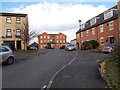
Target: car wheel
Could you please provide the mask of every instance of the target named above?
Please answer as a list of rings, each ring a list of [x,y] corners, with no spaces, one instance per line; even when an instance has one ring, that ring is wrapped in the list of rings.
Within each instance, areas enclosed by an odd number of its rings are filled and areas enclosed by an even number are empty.
[[[14,58],[10,57],[10,59],[9,57],[6,63],[8,65],[10,65],[14,63]]]

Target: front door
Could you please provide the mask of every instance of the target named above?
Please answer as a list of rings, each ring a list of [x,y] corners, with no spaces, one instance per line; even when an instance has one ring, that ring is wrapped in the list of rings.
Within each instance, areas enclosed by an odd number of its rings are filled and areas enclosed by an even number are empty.
[[[110,44],[114,44],[114,37],[110,37]]]
[[[17,50],[21,49],[21,41],[17,41]]]

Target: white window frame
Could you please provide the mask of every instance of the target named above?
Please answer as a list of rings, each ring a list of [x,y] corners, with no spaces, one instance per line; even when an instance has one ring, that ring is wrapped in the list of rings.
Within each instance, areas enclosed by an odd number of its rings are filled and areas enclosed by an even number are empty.
[[[95,33],[95,28],[92,28],[92,35],[96,34]]]
[[[60,40],[60,43],[62,43],[62,40]]]
[[[20,17],[16,17],[16,23],[20,23],[21,21]]]
[[[85,28],[85,24],[84,22],[81,26],[81,29],[84,29]]]
[[[97,22],[96,17],[92,18],[90,21],[90,25],[92,25],[96,24],[96,20]]]
[[[59,40],[57,40],[57,43],[59,43]]]
[[[21,30],[20,29],[16,29],[16,36],[21,36]]]
[[[109,23],[109,30],[114,30],[114,23],[115,22],[111,21]]]
[[[40,40],[41,45],[42,44],[42,40]]]
[[[104,32],[104,26],[102,25],[100,25],[100,33]]]
[[[8,37],[12,37],[12,30],[10,29],[6,29],[6,36]]]
[[[50,39],[50,36],[48,36],[48,39]]]
[[[46,39],[46,36],[44,36],[44,39]]]
[[[104,12],[104,20],[111,18],[113,15],[113,10],[106,10],[108,11]]]
[[[12,22],[11,17],[6,17],[6,21],[7,23],[11,23]]]
[[[104,45],[104,37],[100,37],[100,45]]]

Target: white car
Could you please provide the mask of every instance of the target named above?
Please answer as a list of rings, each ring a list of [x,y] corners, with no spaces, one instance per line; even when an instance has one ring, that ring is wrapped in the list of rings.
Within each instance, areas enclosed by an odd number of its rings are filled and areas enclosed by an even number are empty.
[[[71,44],[68,44],[65,46],[65,50],[69,51],[76,50],[76,47],[75,46]]]
[[[9,65],[14,63],[14,53],[13,52],[8,46],[0,45],[0,57],[2,60],[0,62],[3,63],[8,64]]]

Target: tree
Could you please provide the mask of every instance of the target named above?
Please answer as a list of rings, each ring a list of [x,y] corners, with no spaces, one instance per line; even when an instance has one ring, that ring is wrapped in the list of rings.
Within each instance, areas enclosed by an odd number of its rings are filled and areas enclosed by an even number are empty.
[[[26,22],[22,21],[22,24],[16,24],[15,27],[20,30],[21,40],[23,41],[24,45],[24,49],[27,50],[27,47],[29,43],[29,41],[38,36],[38,32],[37,32],[31,28],[28,24],[28,22]]]

